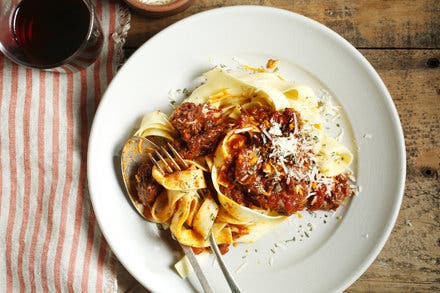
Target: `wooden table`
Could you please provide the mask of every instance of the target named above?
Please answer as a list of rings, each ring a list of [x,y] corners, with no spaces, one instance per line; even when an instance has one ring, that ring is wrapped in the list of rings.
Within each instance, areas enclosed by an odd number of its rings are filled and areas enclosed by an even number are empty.
[[[440,186],[439,176],[440,170],[440,0],[362,0],[355,1],[343,0],[248,0],[239,1],[217,0],[195,0],[194,4],[184,12],[177,15],[161,19],[152,19],[133,14],[126,44],[126,54],[130,55],[134,50],[154,35],[169,25],[181,19],[199,12],[218,7],[242,4],[254,4],[278,7],[299,13],[324,24],[341,35],[355,46],[370,62],[378,72],[386,84],[397,107],[404,130],[407,154],[407,173],[405,193],[400,213],[392,233],[383,250],[367,271],[345,292],[440,292],[440,210],[439,206]],[[117,265],[121,291],[139,292],[143,288],[127,274],[122,267]]]

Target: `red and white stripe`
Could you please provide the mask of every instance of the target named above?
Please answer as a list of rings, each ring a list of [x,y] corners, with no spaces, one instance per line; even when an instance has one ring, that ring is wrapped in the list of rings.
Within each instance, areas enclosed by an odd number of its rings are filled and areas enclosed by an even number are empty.
[[[95,111],[103,92],[115,73],[120,56],[115,56],[121,45],[113,40],[113,33],[123,31],[119,28],[123,24],[119,3],[112,0],[96,0],[96,6],[105,37],[104,47],[100,59],[86,70],[68,74],[54,73],[25,68],[13,63],[0,54],[0,232],[0,292],[109,292],[117,289],[112,255],[98,227],[90,202],[86,182],[87,149],[89,132]]]

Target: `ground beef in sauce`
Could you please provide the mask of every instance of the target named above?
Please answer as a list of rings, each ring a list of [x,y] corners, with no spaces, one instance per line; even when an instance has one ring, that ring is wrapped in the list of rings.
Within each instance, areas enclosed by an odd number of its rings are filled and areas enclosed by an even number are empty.
[[[252,133],[246,132],[237,135],[229,143],[231,155],[226,161],[220,173],[222,180],[228,182],[227,187],[222,187],[222,192],[238,203],[252,208],[255,207],[274,211],[283,215],[290,215],[298,211],[306,209],[311,210],[327,210],[336,209],[346,197],[353,195],[353,191],[349,187],[346,176],[340,175],[334,177],[335,184],[331,191],[331,196],[328,196],[324,184],[315,190],[316,195],[307,197],[310,182],[305,179],[301,181],[288,180],[282,168],[270,159],[267,142],[260,133]],[[287,109],[283,111],[274,111],[264,107],[256,106],[244,111],[237,121],[238,128],[249,126],[249,124],[258,125],[269,128],[272,122],[278,123],[283,134],[291,132],[296,127],[300,128],[299,119],[299,114],[292,109]],[[302,168],[306,170],[310,168],[308,159],[305,155],[303,165],[294,168]],[[291,166],[286,163],[289,167],[294,167],[293,162]]]
[[[170,121],[177,131],[178,136],[174,143],[179,152],[184,158],[191,159],[201,156],[213,153],[221,140],[231,128],[231,120],[222,116],[220,110],[211,109],[206,105],[185,102],[180,106],[176,107],[171,117]]]
[[[326,193],[325,186],[317,190],[317,194],[311,202],[308,209],[312,211],[319,210],[335,210],[342,204],[346,197],[352,196],[353,192],[349,185],[347,176],[341,174],[334,177],[335,182],[335,186],[331,192],[332,196],[327,196]]]
[[[138,199],[144,206],[148,206],[150,202],[151,202],[163,191],[163,187],[154,180],[151,175],[152,165],[148,161],[144,161],[138,166],[134,176],[132,178],[132,183],[136,191]]]

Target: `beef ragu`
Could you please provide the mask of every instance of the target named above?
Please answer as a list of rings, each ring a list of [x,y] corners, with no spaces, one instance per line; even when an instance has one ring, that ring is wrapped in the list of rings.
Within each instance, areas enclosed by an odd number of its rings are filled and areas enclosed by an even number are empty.
[[[301,128],[299,113],[292,109],[277,111],[261,106],[254,106],[242,111],[241,116],[236,120],[228,119],[221,116],[221,111],[209,108],[206,104],[200,105],[186,102],[175,108],[170,121],[177,131],[178,135],[174,143],[182,155],[186,158],[192,159],[204,155],[213,155],[219,143],[226,133],[233,128],[243,128],[254,125],[260,128],[262,132],[244,132],[236,135],[233,140],[229,142],[230,155],[220,173],[223,182],[227,182],[227,187],[222,189],[223,193],[238,203],[250,207],[275,211],[281,215],[289,215],[305,209],[311,210],[335,210],[345,198],[354,194],[347,181],[347,177],[342,174],[330,179],[332,184],[314,184],[312,179],[306,177],[301,180],[288,175],[285,168],[296,170],[303,174],[310,173],[313,163],[309,155],[311,151],[299,151],[295,156],[287,156],[283,158],[283,166],[273,154],[274,142],[266,134],[274,124],[278,125],[282,138],[287,138],[293,132],[298,139]],[[302,146],[295,146],[300,150]]]
[[[174,143],[180,154],[187,159],[192,159],[200,156],[212,154],[220,141],[231,128],[233,121],[221,115],[223,111],[209,108],[206,104],[202,105],[187,102],[175,108],[171,117],[170,121],[176,130],[178,135]]]
[[[314,182],[315,178],[308,176],[314,167],[313,157],[310,149],[304,148],[301,144],[300,132],[301,128],[299,113],[290,108],[283,111],[276,111],[263,107],[253,107],[244,111],[237,122],[238,129],[252,125],[259,127],[262,132],[247,132],[237,133],[229,143],[230,156],[220,174],[221,178],[227,183],[222,192],[235,201],[248,207],[255,207],[261,209],[274,211],[282,215],[289,215],[305,209],[311,210],[325,210],[336,209],[346,197],[354,194],[348,183],[345,175],[339,175],[331,179],[331,184],[321,184]],[[297,140],[296,146],[296,154],[286,154],[281,157],[275,152],[278,141]],[[277,125],[278,136],[272,137],[270,133],[272,125]]]
[[[165,189],[153,179],[151,175],[152,167],[152,163],[148,161],[143,161],[136,169],[135,175],[131,179],[131,185],[135,188],[138,199],[144,206],[147,206]]]
[[[327,133],[327,118],[338,114],[338,109],[325,99],[317,98],[311,88],[287,81],[277,73],[263,70],[255,73],[234,72],[217,67],[204,74],[206,81],[192,92],[190,96],[169,115],[157,110],[147,113],[143,118],[135,135],[157,141],[157,144],[169,149],[170,153],[163,156],[153,152],[149,160],[138,167],[132,180],[139,200],[144,206],[144,217],[152,222],[164,224],[181,244],[193,247],[196,254],[210,248],[208,237],[212,232],[223,254],[227,251],[231,244],[254,242],[266,232],[299,211],[334,210],[356,192],[356,186],[351,184],[351,174],[345,173],[353,159],[352,152],[338,140]],[[171,155],[178,161],[166,173],[159,165],[173,162]]]

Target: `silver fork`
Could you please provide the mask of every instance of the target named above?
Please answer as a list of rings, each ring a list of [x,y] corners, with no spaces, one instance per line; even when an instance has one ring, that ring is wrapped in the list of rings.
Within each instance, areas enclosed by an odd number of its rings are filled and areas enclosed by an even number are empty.
[[[136,190],[133,190],[130,180],[134,175],[140,163],[148,159],[148,153],[159,148],[158,146],[151,141],[145,138],[137,136],[134,136],[127,140],[123,148],[121,155],[121,170],[128,197],[139,215],[148,220],[144,214],[144,204],[137,199],[136,195]],[[205,293],[214,293],[214,291],[207,280],[197,260],[191,247],[185,246],[179,243],[194,270],[197,277]]]
[[[157,147],[153,152],[157,159],[150,153],[149,154],[150,159],[159,170],[164,174],[171,173],[176,171],[180,171],[189,167],[187,163],[175,149],[170,143],[167,143],[168,148],[170,149],[174,156],[174,157],[162,146],[158,146],[153,143],[151,143]],[[226,280],[230,288],[233,293],[240,293],[241,291],[238,286],[236,282],[229,271],[224,261],[218,246],[215,239],[214,235],[211,230],[209,237],[210,244],[213,251]],[[163,166],[159,165],[158,159],[163,162]],[[193,267],[198,277],[199,275],[195,267]],[[206,279],[200,269],[200,273],[203,277],[206,281]],[[164,156],[168,159],[172,163],[168,163]],[[192,249],[188,249],[192,252],[193,253]],[[199,278],[199,281],[203,284]],[[192,265],[191,258],[190,260]]]

